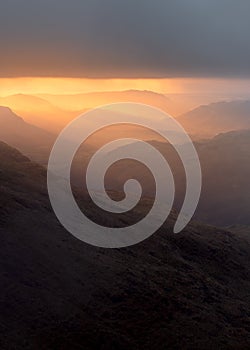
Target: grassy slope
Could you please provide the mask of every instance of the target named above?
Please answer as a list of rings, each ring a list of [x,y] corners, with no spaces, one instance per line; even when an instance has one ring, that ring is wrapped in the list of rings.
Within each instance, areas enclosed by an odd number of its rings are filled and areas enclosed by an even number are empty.
[[[250,248],[249,243],[241,236],[214,228],[192,223],[181,234],[173,235],[171,228],[175,219],[174,213],[160,231],[144,242],[136,246],[119,250],[107,250],[91,247],[75,239],[62,228],[51,211],[46,192],[46,175],[43,169],[4,144],[0,144],[0,237],[1,243],[0,266],[0,349],[170,349],[245,349],[250,347],[250,264],[249,260]],[[99,216],[88,201],[85,206],[92,216]]]

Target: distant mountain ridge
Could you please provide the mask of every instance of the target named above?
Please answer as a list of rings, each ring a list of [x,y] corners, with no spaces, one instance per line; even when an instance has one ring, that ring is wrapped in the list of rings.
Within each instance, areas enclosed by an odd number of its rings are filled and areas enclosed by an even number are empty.
[[[203,136],[211,137],[217,135],[215,134],[223,133],[235,130],[250,129],[250,100],[235,100],[237,101],[222,102],[212,103],[207,105],[203,105],[196,108],[188,112],[181,115],[177,119],[184,127],[189,133],[199,134]]]
[[[170,113],[171,113],[171,104],[169,99],[162,94],[156,92],[145,90],[124,90],[126,91],[103,92],[99,92],[76,94],[52,95],[54,94],[40,94],[36,95],[20,94],[11,95],[4,97],[0,97],[0,105],[7,106],[25,118],[25,120],[35,125],[57,133],[71,121],[78,116],[88,110],[102,105],[120,102],[131,102],[148,104],[162,109]]]
[[[63,127],[80,113],[79,111],[71,111],[65,110],[59,107],[40,97],[32,95],[20,94],[15,94],[4,97],[0,97],[0,106],[6,106],[10,108],[16,113],[21,115],[26,121],[32,124],[47,130],[54,132],[59,132]]]
[[[249,209],[250,207],[250,188],[249,184],[250,172],[250,130],[239,130],[220,134],[207,141],[194,143],[200,160],[202,175],[202,184],[201,197],[195,215],[196,219],[213,225],[222,226],[227,226],[236,224],[245,225],[250,225]],[[120,190],[123,188],[123,184],[131,177],[138,179],[142,186],[145,195],[150,196],[154,196],[155,190],[155,184],[149,171],[138,163],[130,160],[124,160],[117,163],[110,169],[106,178],[106,184],[109,189]],[[175,206],[179,208],[183,202],[186,189],[185,188],[186,181],[183,166],[173,147],[166,142],[152,141],[150,143],[166,158],[173,172],[176,185],[176,199]],[[82,183],[82,174],[79,170],[79,166],[75,172],[73,163],[73,177],[78,185]],[[119,153],[119,149],[114,151]],[[185,151],[185,144],[183,148]]]
[[[125,90],[123,91],[113,91],[58,95],[48,94],[29,95],[21,94],[13,95],[0,98],[0,105],[8,106],[13,110],[24,117],[26,121],[46,129],[57,133],[72,120],[76,117],[90,109],[98,107],[107,104],[123,102],[130,102],[147,104],[160,109],[174,116],[183,126],[189,134],[204,138],[205,137],[212,137],[220,133],[236,130],[245,129],[250,129],[250,100],[236,100],[211,103],[206,105],[202,105],[176,117],[176,111],[181,103],[181,96],[169,96],[152,91],[145,90]],[[183,96],[185,102],[187,97]]]
[[[106,104],[118,102],[128,102],[147,103],[165,110],[169,101],[169,99],[163,94],[158,93],[153,91],[145,90],[126,90],[122,91],[113,91],[93,92],[73,94],[58,95],[48,94],[39,94],[38,96],[43,98],[52,103],[61,107],[61,108],[79,110],[83,108],[91,108]]]

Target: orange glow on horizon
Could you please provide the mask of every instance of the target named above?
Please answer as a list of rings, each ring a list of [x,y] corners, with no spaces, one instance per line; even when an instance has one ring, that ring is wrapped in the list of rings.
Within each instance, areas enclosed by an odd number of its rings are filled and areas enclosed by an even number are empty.
[[[160,108],[175,117],[200,105],[227,99],[237,96],[241,98],[250,94],[250,80],[245,79],[185,78],[157,79],[98,79],[38,77],[21,77],[19,78],[0,78],[0,105],[10,107],[13,111],[21,116],[27,121],[40,127],[54,131],[58,131],[71,120],[84,111],[100,105],[117,102],[137,102],[151,105]],[[136,90],[132,93],[121,93],[127,90]],[[151,91],[154,93],[144,93],[143,90]],[[163,96],[154,94],[156,92],[167,96]],[[86,96],[80,94],[93,93]]]
[[[46,78],[42,77],[21,77],[19,78],[0,78],[0,96],[4,97],[5,96],[22,93],[23,94],[40,94],[44,93],[53,94],[72,94],[93,92],[116,91],[131,90],[129,89],[138,90],[149,90],[161,93],[178,93],[182,91],[180,79],[95,79],[73,78],[56,78],[50,77]]]
[[[17,77],[15,78],[0,78],[0,97],[16,94],[28,94],[32,95],[41,94],[73,94],[95,92],[134,90],[148,90],[164,94],[170,94],[191,93],[195,94],[208,93],[224,93],[243,92],[250,91],[250,79],[234,79],[212,78],[174,78],[152,79],[99,79],[52,77]]]

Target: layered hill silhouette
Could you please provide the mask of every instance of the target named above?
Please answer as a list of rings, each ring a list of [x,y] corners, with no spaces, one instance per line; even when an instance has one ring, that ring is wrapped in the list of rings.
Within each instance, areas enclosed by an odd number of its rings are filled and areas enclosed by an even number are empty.
[[[37,96],[21,94],[13,95],[5,97],[0,97],[0,105],[9,107],[16,113],[24,117],[27,122],[43,128],[50,131],[57,133],[72,120],[76,117],[90,109],[104,105],[119,102],[131,102],[147,104],[161,109],[167,113],[176,117],[177,119],[191,135],[209,138],[218,134],[235,130],[250,129],[250,101],[246,100],[234,100],[227,102],[217,102],[199,106],[178,116],[176,113],[182,100],[182,95],[178,96],[169,96],[151,91],[129,90],[127,91],[100,92],[66,95],[41,94]]]
[[[33,160],[43,165],[46,165],[48,160],[51,149],[57,137],[57,133],[52,133],[33,124],[27,122],[21,117],[15,113],[8,107],[0,106],[0,140],[1,140],[16,148]],[[139,128],[127,125],[122,127],[122,128],[114,126],[109,128],[107,133],[106,130],[97,132],[93,137],[89,137],[87,143],[82,148],[81,155],[84,159],[88,159],[92,150],[97,148],[109,141],[111,141],[116,138],[126,137],[126,135],[134,136],[138,136],[138,129],[141,139],[148,140],[154,137],[160,139],[158,135],[145,128]],[[71,142],[75,140],[67,140]]]
[[[202,175],[202,188],[200,201],[196,213],[197,219],[207,223],[219,226],[228,226],[237,224],[244,225],[250,225],[249,211],[250,205],[250,190],[249,186],[250,170],[249,160],[250,158],[250,130],[242,130],[221,134],[205,142],[195,143],[201,165]],[[121,191],[126,180],[133,177],[139,180],[144,190],[144,194],[148,196],[154,196],[155,184],[151,174],[147,169],[139,163],[131,160],[123,160],[115,164],[108,172],[106,178],[106,182],[107,188]],[[165,142],[151,141],[150,143],[163,155],[169,163],[173,172],[176,186],[176,195],[175,206],[179,208],[183,203],[185,192],[185,174],[183,166],[176,152],[172,146]],[[82,182],[82,162],[81,167],[74,162],[73,165],[73,178],[76,184],[80,186]],[[136,144],[128,147],[127,154],[130,155],[129,147],[136,147]],[[185,149],[185,145],[183,145],[183,152]],[[114,150],[113,152],[119,152],[119,150]]]
[[[197,145],[203,172],[203,189],[200,204],[197,211],[197,215],[200,220],[222,226],[238,224],[245,225],[250,225],[249,213],[250,203],[250,190],[249,186],[250,170],[250,166],[249,162],[250,156],[250,130],[243,130],[230,132],[218,135],[208,143]]]
[[[172,102],[164,95],[150,91],[128,90],[129,91],[100,92],[66,95],[41,94],[39,95],[17,94],[4,97],[0,97],[0,105],[9,107],[16,113],[22,115],[27,122],[35,125],[50,131],[57,133],[72,120],[88,110],[105,104],[109,104],[119,102],[134,102],[148,104],[162,109],[170,113],[172,112]]]
[[[250,130],[240,130],[220,134],[208,141],[195,143],[201,161],[203,180],[203,184],[201,200],[196,214],[198,219],[211,224],[222,226],[227,226],[237,224],[250,225],[249,216],[250,196],[248,182],[250,174],[249,162],[250,154]],[[7,107],[0,107],[0,139],[16,148],[33,160],[46,166],[51,148],[55,140],[55,135],[26,122]],[[139,136],[145,140],[150,140],[154,135],[146,130],[128,127],[120,129],[113,127],[106,131],[100,132],[89,138],[88,143],[83,145],[78,152],[72,168],[72,180],[75,185],[82,186],[83,167],[87,165],[91,157],[99,147],[114,139],[130,136]],[[107,177],[107,185],[110,190],[122,190],[124,182],[132,175],[139,177],[145,189],[145,195],[151,196],[154,192],[154,184],[149,173],[137,163],[120,162],[112,168]],[[168,144],[158,141],[151,141],[155,145],[171,164],[173,169],[177,186],[176,206],[179,207],[182,202],[185,191],[185,178],[182,166],[172,147]]]
[[[235,130],[250,129],[250,101],[240,100],[236,100],[237,101],[211,103],[207,105],[203,105],[196,108],[188,112],[181,115],[177,119],[184,127],[189,133],[194,134],[198,134],[201,136],[209,137],[214,136],[220,133],[223,133]]]
[[[0,106],[6,106],[13,110],[17,114],[22,116],[26,121],[34,125],[49,131],[53,133],[58,133],[64,126],[81,113],[81,111],[75,110],[65,110],[55,105],[44,99],[37,96],[22,94],[17,94],[4,97],[0,97]]]
[[[48,159],[51,148],[55,140],[56,136],[40,128],[26,122],[20,117],[13,112],[10,108],[6,107],[0,106],[0,140],[5,142],[16,148],[32,159],[37,161],[43,164],[46,164]]]
[[[1,349],[99,349],[247,349],[250,345],[250,264],[249,260],[250,246],[248,239],[237,234],[192,222],[181,234],[172,234],[172,227],[176,217],[174,212],[160,230],[149,239],[135,246],[123,249],[107,250],[89,246],[75,239],[62,228],[51,211],[46,188],[46,171],[40,166],[32,162],[16,150],[1,142],[0,147],[0,237],[1,243],[0,266],[0,345]],[[98,220],[100,213],[86,197],[80,200],[91,217]],[[110,216],[102,216],[103,223],[110,224]],[[132,214],[128,213],[124,220],[129,223]],[[148,201],[143,201],[146,210]],[[118,216],[116,224],[120,223]]]
[[[75,94],[56,95],[50,94],[42,94],[38,96],[64,109],[71,110],[77,110],[88,109],[100,106],[105,104],[109,104],[119,102],[132,102],[143,103],[147,104],[166,110],[166,109],[170,103],[170,101],[165,95],[151,91],[145,90],[127,90],[123,91],[94,92],[89,93]]]

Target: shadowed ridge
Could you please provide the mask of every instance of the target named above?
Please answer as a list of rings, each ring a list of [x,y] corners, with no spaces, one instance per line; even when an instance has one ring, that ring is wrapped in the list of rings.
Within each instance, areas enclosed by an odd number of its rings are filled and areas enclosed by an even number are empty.
[[[62,228],[51,211],[46,191],[46,173],[43,168],[23,158],[19,160],[20,154],[4,144],[0,143],[0,184],[0,191],[4,188],[6,196],[0,193],[0,204],[8,200],[7,204],[0,208],[0,217],[6,216],[4,222],[0,221],[0,243],[1,247],[0,262],[0,339],[1,349],[15,348],[22,349],[128,349],[209,349],[213,348],[238,349],[249,349],[250,275],[249,257],[250,251],[249,243],[239,235],[215,228],[195,223],[191,223],[182,233],[176,235],[172,233],[172,227],[177,215],[173,213],[167,223],[149,239],[135,246],[123,249],[107,250],[89,246],[75,239]],[[88,210],[94,219],[101,214],[83,198],[84,210]],[[111,218],[103,217],[104,223]],[[129,220],[129,213],[125,220]]]
[[[40,128],[26,122],[22,118],[16,114],[9,108],[0,106],[0,140],[7,143],[16,148],[30,158],[43,164],[46,164],[50,151],[55,139],[54,135]]]

